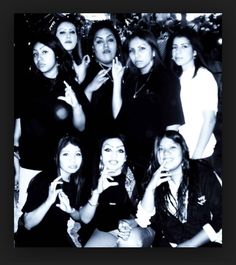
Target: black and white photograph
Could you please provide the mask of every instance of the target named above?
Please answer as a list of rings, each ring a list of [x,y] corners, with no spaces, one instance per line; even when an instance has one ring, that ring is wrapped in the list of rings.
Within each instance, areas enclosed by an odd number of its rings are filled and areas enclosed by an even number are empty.
[[[223,248],[223,211],[222,188],[224,181],[222,166],[222,78],[222,48],[223,44],[222,13],[14,13],[14,171],[14,199],[14,219],[13,248],[32,247],[105,248]]]

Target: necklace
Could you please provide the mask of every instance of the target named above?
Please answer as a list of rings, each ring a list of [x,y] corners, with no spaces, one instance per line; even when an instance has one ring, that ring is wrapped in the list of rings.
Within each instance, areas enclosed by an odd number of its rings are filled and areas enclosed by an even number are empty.
[[[136,85],[134,93],[133,98],[136,99],[138,95],[142,90],[148,82],[151,76],[152,72],[152,70],[151,70],[146,80],[140,87],[140,88],[137,89],[138,83],[138,82],[137,80]]]

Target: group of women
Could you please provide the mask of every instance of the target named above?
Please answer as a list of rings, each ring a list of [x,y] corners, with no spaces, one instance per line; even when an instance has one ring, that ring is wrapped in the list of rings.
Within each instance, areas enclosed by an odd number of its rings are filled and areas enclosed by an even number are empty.
[[[171,35],[168,41],[165,62],[161,59],[156,38],[151,31],[139,29],[126,38],[123,44],[111,20],[97,21],[91,25],[85,48],[81,43],[78,29],[72,20],[65,18],[57,21],[51,29],[50,34],[37,34],[30,44],[32,64],[25,78],[27,98],[22,102],[20,110],[16,117],[14,141],[16,181],[19,178],[19,199],[16,213],[15,246],[75,246],[68,233],[68,220],[72,219],[82,224],[78,236],[83,247],[148,247],[159,246],[182,247],[217,246],[222,223],[221,194],[221,185],[210,162],[216,143],[213,132],[216,119],[218,94],[216,81],[204,63],[197,34],[193,29],[183,28]]]

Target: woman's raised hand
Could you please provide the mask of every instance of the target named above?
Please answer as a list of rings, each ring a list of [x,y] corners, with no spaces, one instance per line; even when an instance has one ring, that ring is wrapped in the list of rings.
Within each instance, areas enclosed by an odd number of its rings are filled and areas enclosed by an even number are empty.
[[[98,74],[97,74],[89,85],[89,89],[92,93],[93,92],[99,89],[109,78],[107,75],[107,74],[110,70],[110,69],[109,67],[106,71],[105,69],[99,71]]]
[[[163,162],[163,164],[155,171],[151,180],[148,185],[148,188],[153,190],[161,184],[170,180],[171,178],[171,173],[168,172],[165,167],[166,163],[167,162]]]
[[[118,59],[119,58],[115,57],[112,62],[112,74],[113,80],[114,82],[118,81],[122,81],[121,80],[123,76],[125,67],[123,67],[121,63]]]
[[[58,197],[60,201],[60,203],[55,205],[61,209],[61,210],[65,212],[70,213],[72,212],[72,207],[70,205],[70,201],[67,195],[61,190],[58,195]]]
[[[112,186],[117,186],[118,184],[117,182],[113,182],[113,177],[111,175],[112,173],[113,172],[106,169],[105,168],[102,172],[100,177],[98,181],[98,185],[97,189],[99,193],[101,193],[108,188]]]
[[[57,98],[64,101],[68,104],[72,106],[70,107],[75,107],[79,105],[80,105],[73,90],[72,89],[66,81],[63,81],[66,87],[65,88],[65,96],[60,96]]]
[[[59,192],[62,190],[60,189],[58,189],[58,185],[61,184],[63,184],[61,176],[57,177],[55,180],[54,179],[51,183],[49,187],[48,196],[48,200],[52,205],[55,202]]]
[[[77,65],[73,60],[73,66],[75,70],[79,85],[80,84],[84,81],[84,80],[86,76],[88,66],[89,66],[91,60],[90,59],[89,55],[85,55],[82,59],[82,60],[81,64]]]

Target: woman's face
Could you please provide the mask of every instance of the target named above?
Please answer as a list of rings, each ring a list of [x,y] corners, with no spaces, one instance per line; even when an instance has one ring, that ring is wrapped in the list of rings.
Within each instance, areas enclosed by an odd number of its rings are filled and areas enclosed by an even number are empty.
[[[54,52],[51,48],[47,46],[42,43],[39,42],[35,44],[33,48],[33,60],[38,70],[42,72],[43,74],[44,75],[49,78],[55,78],[57,73],[57,66],[56,57]]]
[[[70,52],[74,49],[76,45],[78,40],[78,36],[77,34],[75,25],[70,22],[62,22],[58,27],[56,33],[57,38],[58,38],[65,50],[66,50],[69,52]]]
[[[117,51],[117,42],[115,37],[113,33],[109,30],[110,29],[104,28],[97,31],[94,37],[93,46],[94,51],[97,61],[105,65],[109,66],[112,64],[112,60],[115,58]]]
[[[172,139],[165,137],[161,140],[159,147],[157,151],[157,158],[160,165],[161,165],[164,163],[165,163],[165,167],[167,171],[174,171],[180,168],[181,168],[182,161],[183,159],[182,150],[181,146],[177,143],[175,143]]]
[[[74,145],[70,143],[69,143],[61,150],[59,158],[60,167],[60,171],[61,175],[67,175],[67,176],[76,172],[79,170],[82,162],[82,156],[81,151],[79,147]]]
[[[118,138],[112,138],[105,140],[102,146],[101,155],[101,160],[103,163],[105,169],[110,170],[115,172],[120,170],[121,171],[126,160],[126,154],[124,145],[122,141]]]
[[[136,37],[132,39],[129,44],[129,56],[133,64],[140,70],[142,74],[145,74],[149,72],[153,64],[153,58],[155,55],[155,53],[152,48],[147,41],[144,40],[139,38],[140,37]]]
[[[185,37],[175,37],[173,41],[172,50],[172,57],[176,64],[186,69],[188,66],[192,66],[193,63],[194,65],[194,56],[196,55],[196,51],[194,51],[192,46],[189,40]]]

